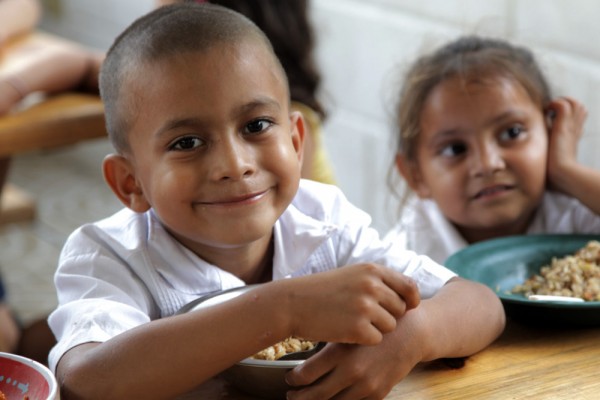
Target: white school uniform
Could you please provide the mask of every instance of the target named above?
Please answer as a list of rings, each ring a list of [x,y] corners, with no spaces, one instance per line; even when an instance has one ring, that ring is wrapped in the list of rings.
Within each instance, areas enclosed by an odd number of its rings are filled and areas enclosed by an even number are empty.
[[[49,323],[58,340],[49,357],[50,367],[54,370],[61,356],[72,347],[87,342],[103,342],[127,330],[156,319],[172,315],[188,302],[213,291],[243,286],[244,282],[232,274],[204,261],[172,237],[163,227],[153,212],[137,213],[125,209],[108,218],[79,228],[68,239],[61,254],[55,280],[59,303],[58,308],[49,316]],[[428,258],[381,240],[377,232],[370,226],[371,220],[367,214],[350,204],[337,187],[303,180],[293,202],[274,225],[274,239],[273,280],[312,274],[362,262],[376,262],[410,275],[416,281],[422,298],[430,297],[456,274]]]

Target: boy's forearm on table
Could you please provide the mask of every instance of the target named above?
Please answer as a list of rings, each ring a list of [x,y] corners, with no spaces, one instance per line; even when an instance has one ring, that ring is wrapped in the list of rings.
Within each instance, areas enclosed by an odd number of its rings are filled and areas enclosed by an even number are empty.
[[[424,323],[424,331],[425,341],[422,361],[429,361],[441,358],[463,357],[471,355],[483,349],[497,338],[504,329],[505,319],[503,308],[498,297],[488,288],[480,284],[458,278],[454,278],[441,289],[433,298],[422,301],[420,307],[424,307],[420,310]]]
[[[58,370],[59,382],[64,382],[67,387],[65,399],[69,398],[68,393],[74,398],[165,398],[186,392],[221,372],[238,361],[286,337],[288,328],[286,320],[279,317],[278,309],[282,306],[267,292],[261,297],[260,312],[256,312],[253,295],[241,295],[227,304],[223,304],[201,311],[154,321],[126,332],[104,343],[93,346],[86,345],[74,348],[72,354],[67,353],[60,362]]]

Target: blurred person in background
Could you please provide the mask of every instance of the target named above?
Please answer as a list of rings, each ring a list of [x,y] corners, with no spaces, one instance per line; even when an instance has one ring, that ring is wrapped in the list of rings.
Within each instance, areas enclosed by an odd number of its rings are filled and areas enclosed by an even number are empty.
[[[18,35],[32,30],[37,24],[41,15],[41,8],[38,0],[0,0],[0,48],[8,41]]]
[[[0,0],[0,118],[15,111],[30,94],[37,93],[50,94],[74,90],[97,92],[99,87],[97,77],[103,54],[91,51],[74,42],[35,31],[42,14],[42,7],[37,0]],[[45,317],[22,329],[6,299],[9,287],[6,291],[0,276],[0,351],[18,353],[46,363],[47,352],[54,339],[45,322]],[[0,196],[5,187],[10,165],[10,157],[0,157]]]
[[[26,33],[32,33],[37,25],[41,12],[40,5],[31,0],[0,0],[0,117],[10,112],[21,103],[23,99],[33,93],[51,94],[72,90],[81,90],[97,92],[97,77],[103,54],[89,50],[74,42],[54,36],[40,34],[34,37],[27,37]],[[10,162],[10,158],[1,158],[0,163],[0,193],[7,177]]]
[[[18,36],[33,29],[38,22],[41,12],[41,8],[39,4],[36,0],[0,0],[0,66],[5,55],[5,48],[9,42]],[[1,276],[0,277],[0,351],[5,352],[15,352],[20,335],[20,329],[9,306],[6,302],[6,294]],[[9,159],[0,159],[0,194],[9,163]],[[11,85],[0,78],[0,114],[2,114],[2,104],[1,93],[14,91]]]

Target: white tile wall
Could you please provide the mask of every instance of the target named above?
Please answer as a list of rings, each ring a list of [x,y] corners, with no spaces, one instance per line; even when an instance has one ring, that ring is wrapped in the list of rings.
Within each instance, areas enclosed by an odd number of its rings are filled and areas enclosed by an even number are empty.
[[[319,61],[325,75],[325,93],[332,97],[332,116],[327,125],[327,143],[338,173],[340,184],[351,200],[371,213],[378,228],[385,231],[393,222],[397,204],[386,186],[386,176],[393,157],[389,145],[395,128],[390,122],[402,72],[415,56],[461,34],[472,33],[504,37],[532,48],[539,58],[557,95],[571,95],[584,102],[590,111],[585,134],[579,146],[581,161],[600,169],[600,158],[596,154],[600,144],[600,116],[595,111],[600,107],[600,49],[594,40],[600,36],[600,25],[596,22],[600,14],[600,2],[589,0],[564,1],[558,0],[498,0],[482,2],[473,0],[424,0],[419,2],[408,0],[313,0],[315,21],[319,36]],[[352,140],[358,143],[354,146],[340,144]]]
[[[593,0],[487,0],[313,0],[313,14],[319,40],[318,57],[324,76],[324,90],[331,114],[326,126],[326,144],[335,166],[340,185],[354,203],[371,213],[376,227],[384,231],[392,224],[395,207],[385,183],[391,157],[390,138],[394,127],[390,124],[394,96],[399,86],[400,71],[419,53],[463,33],[499,35],[532,47],[543,63],[558,94],[569,94],[585,102],[591,112],[580,148],[580,159],[587,164],[600,168],[600,157],[596,156],[600,141],[598,109],[600,105],[600,49],[596,41],[600,34],[600,2]],[[137,16],[152,8],[153,0],[105,0],[101,2],[90,0],[62,0],[62,15],[47,15],[42,27],[98,48],[107,48],[115,35]]]
[[[108,49],[114,38],[130,23],[139,16],[153,8],[154,0],[104,0],[100,1],[90,0],[53,0],[46,3],[44,18],[41,25],[43,29],[78,41],[91,47],[104,50]]]

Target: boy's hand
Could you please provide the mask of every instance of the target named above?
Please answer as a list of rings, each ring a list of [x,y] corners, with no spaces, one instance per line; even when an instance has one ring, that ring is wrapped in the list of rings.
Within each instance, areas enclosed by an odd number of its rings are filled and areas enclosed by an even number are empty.
[[[286,379],[289,384],[298,386],[311,385],[296,391],[288,391],[288,400],[319,399],[382,399],[390,392],[392,388],[408,374],[421,359],[421,344],[415,341],[421,340],[421,335],[417,332],[414,324],[419,319],[411,312],[399,321],[399,325],[396,332],[386,335],[381,343],[375,346],[366,346],[331,343],[318,353],[286,375]]]
[[[290,304],[293,334],[304,338],[330,342],[355,343],[368,345],[377,344],[382,340],[383,334],[393,331],[396,327],[396,322],[406,311],[419,305],[420,298],[415,282],[410,278],[394,270],[376,264],[360,264],[345,267],[313,275],[288,280],[286,291]]]
[[[583,133],[583,129],[584,123],[587,117],[587,110],[584,105],[574,99],[567,97],[562,97],[551,102],[548,108],[554,115],[551,124],[549,140],[548,159],[548,176],[550,181],[550,185],[556,189],[561,190],[561,186],[560,182],[565,179],[564,174],[568,167],[578,163],[577,158],[577,145]]]

